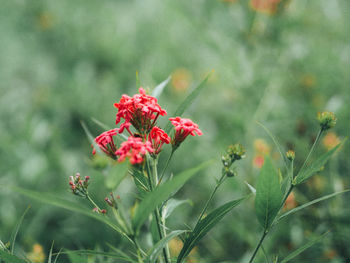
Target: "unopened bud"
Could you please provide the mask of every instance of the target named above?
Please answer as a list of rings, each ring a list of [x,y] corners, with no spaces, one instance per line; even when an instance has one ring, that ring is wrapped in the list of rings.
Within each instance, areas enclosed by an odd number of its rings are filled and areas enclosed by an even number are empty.
[[[243,146],[241,144],[237,143],[238,144],[231,145],[228,147],[227,152],[230,156],[232,158],[235,160],[239,160],[245,157],[245,150]]]
[[[114,206],[112,201],[107,197],[104,199],[109,206],[113,207]]]
[[[317,119],[320,125],[322,130],[327,130],[334,127],[336,123],[337,120],[335,114],[332,112],[318,112],[317,117]]]
[[[107,210],[106,209],[102,209],[100,212],[103,214],[106,214],[107,212]]]
[[[295,152],[293,150],[289,150],[286,152],[286,156],[288,160],[293,161],[295,158]]]

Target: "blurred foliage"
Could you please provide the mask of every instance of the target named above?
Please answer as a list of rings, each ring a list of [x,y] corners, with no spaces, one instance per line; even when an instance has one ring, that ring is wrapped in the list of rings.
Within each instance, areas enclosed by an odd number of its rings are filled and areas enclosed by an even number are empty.
[[[105,182],[106,175],[91,167],[91,148],[79,121],[85,121],[95,136],[103,130],[90,119],[95,118],[113,128],[116,111],[112,104],[124,93],[133,94],[136,90],[135,72],[139,72],[141,83],[148,91],[172,74],[172,79],[160,98],[160,103],[171,114],[195,83],[200,81],[211,69],[215,70],[200,97],[185,115],[196,121],[204,133],[202,137],[186,142],[176,155],[170,169],[176,173],[210,158],[218,158],[217,165],[208,170],[199,181],[192,181],[180,192],[179,199],[191,198],[195,205],[182,207],[170,224],[181,225],[185,222],[193,223],[207,193],[213,186],[214,177],[220,174],[220,155],[228,144],[240,141],[247,149],[247,157],[238,168],[238,176],[227,181],[216,198],[216,204],[221,204],[247,191],[244,180],[255,186],[260,157],[263,152],[270,151],[276,164],[283,167],[275,147],[264,131],[255,121],[263,122],[279,139],[283,146],[296,151],[296,168],[300,167],[316,134],[317,127],[316,112],[323,110],[334,111],[339,119],[336,127],[317,149],[319,154],[348,134],[350,114],[349,102],[350,30],[348,24],[350,2],[346,0],[321,1],[289,0],[206,0],[186,1],[58,0],[2,0],[0,11],[0,157],[0,185],[17,185],[46,192],[53,192],[74,199],[69,192],[68,177],[78,171],[83,175],[90,175],[92,191],[101,204],[108,191]],[[99,223],[69,212],[30,201],[2,187],[0,194],[0,239],[4,242],[8,240],[17,220],[28,205],[32,205],[19,232],[16,250],[42,258],[42,251],[47,255],[53,240],[56,248],[85,249],[106,247],[107,242],[123,248],[123,241]],[[312,232],[331,231],[324,242],[306,251],[297,262],[350,262],[350,208],[347,201],[349,194],[320,204],[285,221],[266,241],[265,250],[281,258],[306,241]],[[192,256],[192,262],[244,261],[249,257],[261,230],[255,217],[252,200],[225,218],[201,243]],[[349,146],[345,145],[342,150],[319,175],[297,189],[291,203],[300,204],[325,194],[350,187],[348,156],[350,152]],[[116,192],[125,198],[135,192],[128,180]],[[174,251],[178,242],[173,241]]]

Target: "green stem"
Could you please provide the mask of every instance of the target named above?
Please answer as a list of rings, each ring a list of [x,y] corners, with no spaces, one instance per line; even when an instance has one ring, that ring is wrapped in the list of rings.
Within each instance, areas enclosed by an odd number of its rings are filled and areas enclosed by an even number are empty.
[[[159,179],[158,184],[160,184],[165,174],[165,172],[168,166],[173,155],[175,151],[173,147],[171,153],[169,156],[167,160],[163,170]]]
[[[163,214],[162,209],[157,208],[156,210],[158,218],[160,218],[162,235],[164,237],[166,236],[166,232],[165,219],[163,218]],[[155,185],[159,185],[160,181],[161,180],[158,180],[157,161],[157,159],[153,159],[153,167],[154,183]],[[166,243],[164,248],[163,251],[165,250],[166,257],[168,262],[172,261],[171,260],[169,247],[168,243]],[[165,169],[166,169],[173,153],[173,150],[169,158],[168,159]]]
[[[86,195],[87,199],[98,209],[99,213],[101,210],[97,204],[92,200],[88,193],[86,193]]]
[[[153,191],[155,183],[157,183],[152,180],[154,178],[156,181],[157,179],[157,174],[156,159],[153,159],[153,171],[151,172],[149,161],[152,158],[147,158],[146,163],[148,174],[148,178],[151,192],[152,191]],[[157,207],[154,212],[154,216],[156,221],[157,228],[160,240],[163,239],[163,232],[161,228],[160,214],[159,211],[158,207]],[[163,248],[163,256],[165,263],[169,263],[168,257],[166,249],[167,248]]]
[[[252,263],[260,247],[261,247],[264,240],[267,235],[268,231],[266,230],[264,230],[263,234],[258,243],[256,248],[255,249],[251,258],[249,262],[250,263]]]
[[[323,131],[323,129],[321,128],[318,133],[316,138],[308,154],[308,155],[299,171],[299,173],[303,170],[312,154],[315,148],[315,147],[319,141],[320,137],[321,138]]]
[[[210,196],[201,212],[201,213],[197,221],[196,225],[197,225],[204,215],[209,205],[209,204],[213,198],[218,189],[225,179],[226,178],[226,174],[224,172],[221,177],[217,183],[217,184],[214,189]]]
[[[132,237],[132,240],[134,244],[136,251],[137,251],[138,263],[142,263],[144,262],[141,255],[142,250],[138,242],[135,237]]]

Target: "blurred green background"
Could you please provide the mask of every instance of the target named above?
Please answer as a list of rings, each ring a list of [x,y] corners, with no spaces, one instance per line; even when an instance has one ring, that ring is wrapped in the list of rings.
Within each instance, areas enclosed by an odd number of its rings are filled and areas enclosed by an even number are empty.
[[[220,170],[220,155],[228,144],[240,142],[247,148],[247,158],[238,164],[238,177],[227,180],[212,207],[248,192],[244,180],[255,186],[261,155],[271,152],[276,166],[283,167],[274,145],[256,121],[262,122],[277,136],[284,147],[296,150],[296,168],[300,167],[317,133],[316,112],[324,110],[334,111],[338,118],[337,126],[322,141],[316,152],[321,153],[348,135],[350,114],[349,106],[350,30],[349,26],[350,4],[348,0],[317,1],[297,0],[204,0],[186,1],[58,0],[0,0],[0,182],[2,186],[0,194],[0,240],[7,243],[18,219],[28,205],[32,205],[19,232],[16,250],[21,255],[28,254],[34,262],[43,262],[43,253],[47,256],[51,243],[55,240],[55,249],[107,248],[106,242],[123,248],[123,241],[105,226],[88,218],[57,208],[35,202],[8,190],[8,185],[16,185],[45,192],[53,192],[75,201],[68,188],[68,177],[76,172],[92,176],[91,190],[101,205],[109,190],[106,175],[92,167],[91,146],[79,122],[84,121],[95,136],[103,131],[91,118],[95,118],[113,128],[116,110],[113,105],[124,92],[131,95],[137,92],[135,72],[139,72],[141,85],[150,91],[171,74],[172,78],[158,101],[171,114],[196,84],[200,82],[208,72],[214,70],[202,94],[184,115],[197,122],[205,135],[187,141],[178,151],[169,170],[176,173],[211,158],[217,158],[216,165],[196,179],[191,180],[178,195],[179,199],[191,198],[195,205],[179,207],[170,225],[182,228],[184,222],[193,223]],[[317,205],[286,220],[266,240],[265,249],[271,257],[282,258],[306,242],[315,233],[331,231],[323,242],[309,249],[293,262],[350,262],[350,217],[349,194]],[[261,231],[254,214],[254,202],[250,200],[233,211],[200,244],[191,257],[191,262],[247,262]],[[330,193],[350,187],[348,158],[350,149],[347,143],[321,173],[295,191],[294,199],[289,201],[291,207]],[[116,192],[123,197],[135,191],[128,179]],[[174,241],[171,248],[175,251],[181,245]],[[64,256],[58,262],[67,262]],[[263,262],[261,255],[256,260]]]

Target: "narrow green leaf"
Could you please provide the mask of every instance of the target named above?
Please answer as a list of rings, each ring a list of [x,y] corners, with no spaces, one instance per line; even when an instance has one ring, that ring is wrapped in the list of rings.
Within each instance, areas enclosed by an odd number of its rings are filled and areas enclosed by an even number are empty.
[[[57,254],[56,252],[56,256],[54,262],[55,263],[57,262],[59,256],[60,256],[62,249],[62,247],[58,252]]]
[[[108,176],[106,177],[106,181],[105,181],[107,188],[112,189],[116,189],[123,180],[127,175],[128,173],[129,163],[126,161],[120,163],[119,162],[115,162],[108,172]]]
[[[89,141],[96,151],[96,152],[100,154],[101,152],[100,148],[97,145],[92,134],[91,133],[84,121],[81,121],[81,124],[85,133],[86,133],[86,135]]]
[[[344,139],[343,141],[333,148],[324,154],[322,155],[308,166],[300,171],[299,172],[295,179],[295,185],[301,184],[303,182],[309,178],[314,174],[322,169],[322,168],[326,163],[329,159],[336,151],[345,141]]]
[[[48,257],[48,263],[52,263],[52,254],[54,242],[52,242],[52,243]]]
[[[105,215],[103,215],[92,212],[92,210],[88,208],[82,207],[82,205],[77,203],[71,202],[67,200],[61,198],[54,194],[38,192],[17,187],[11,185],[11,190],[19,193],[38,201],[55,206],[59,207],[78,213],[91,217],[106,224],[124,236],[125,236],[125,232],[121,231],[120,227],[113,222],[110,218]]]
[[[175,209],[184,204],[187,204],[192,205],[192,203],[189,199],[185,200],[170,199],[163,208],[164,218],[168,218],[172,213]]]
[[[142,199],[149,190],[149,185],[147,177],[146,177],[141,168],[135,167],[131,167],[131,168],[129,171],[133,178],[136,186],[140,194],[140,198]]]
[[[200,240],[231,210],[238,205],[244,200],[250,196],[250,195],[245,196],[245,197],[235,200],[228,202],[212,211],[207,216],[200,220],[193,230],[184,241],[184,245],[177,259],[177,263],[182,262]]]
[[[261,225],[265,230],[269,228],[277,214],[280,208],[282,199],[282,194],[279,182],[278,175],[269,157],[265,156],[264,164],[260,172],[257,185],[257,191],[256,195],[255,204],[256,213],[258,220]]]
[[[168,78],[156,86],[152,92],[152,96],[158,98],[159,98],[159,97],[162,93],[164,89],[171,79],[171,76],[168,77]]]
[[[0,259],[4,261],[4,263],[26,263],[26,261],[22,260],[24,259],[21,259],[16,256],[11,254],[4,250],[1,250],[0,248]]]
[[[158,257],[162,250],[169,241],[175,237],[187,231],[188,230],[175,230],[177,231],[173,231],[167,235],[167,236],[162,239],[156,244],[153,247],[148,253],[148,258],[147,256],[146,262],[151,263],[155,263]]]
[[[350,191],[350,189],[348,189],[346,190],[337,192],[321,197],[307,203],[290,210],[287,212],[283,214],[277,219],[276,223],[277,223],[284,218],[301,210],[312,205],[317,203],[328,199],[336,196]]]
[[[88,262],[87,257],[84,257],[80,255],[76,254],[68,254],[69,259],[71,263],[86,263]]]
[[[258,125],[260,125],[262,127],[272,140],[276,146],[284,162],[286,168],[288,171],[288,164],[289,162],[286,156],[285,151],[273,134],[270,131],[270,130],[261,123],[257,121],[256,121]]]
[[[211,74],[210,72],[204,79],[185,99],[180,105],[172,116],[176,117],[177,116],[181,116],[185,111],[193,102],[200,93],[204,87],[209,78]],[[169,133],[171,129],[171,124],[169,121],[165,129],[166,132]]]
[[[95,118],[92,117],[91,119],[92,121],[103,129],[105,130],[109,130],[113,129],[113,128],[104,123],[103,123]],[[127,136],[123,134],[117,133],[117,136],[120,137],[123,141],[128,139],[128,137]]]
[[[18,221],[11,235],[10,240],[11,249],[10,250],[13,255],[14,249],[14,247],[17,235],[20,227],[26,214],[30,208],[30,206],[28,206]]]
[[[125,261],[128,262],[136,262],[131,259],[127,257],[125,257],[118,253],[106,252],[102,251],[88,250],[75,250],[71,251],[64,251],[60,253],[63,254],[67,254],[88,255],[103,256],[112,258]]]
[[[279,262],[282,263],[286,263],[288,262],[300,254],[304,251],[312,246],[316,243],[321,241],[325,236],[325,235],[329,233],[327,232],[322,235],[312,239],[304,245],[296,250],[294,251],[286,257],[281,261]]]
[[[138,230],[144,222],[148,217],[150,213],[154,211],[156,207],[165,201],[170,196],[180,188],[184,183],[201,170],[207,167],[213,161],[207,161],[194,168],[188,170],[183,172],[176,176],[171,180],[159,186],[152,192],[146,194],[144,198],[136,209],[135,214],[132,220],[134,229]]]
[[[107,247],[108,246],[114,251],[118,254],[124,257],[125,258],[129,259],[131,263],[132,262],[135,261],[128,255],[121,250],[117,248],[109,243],[107,243]]]

